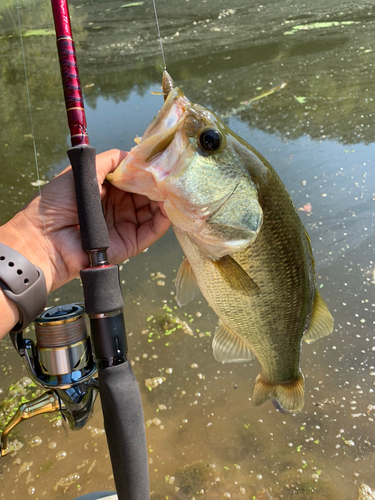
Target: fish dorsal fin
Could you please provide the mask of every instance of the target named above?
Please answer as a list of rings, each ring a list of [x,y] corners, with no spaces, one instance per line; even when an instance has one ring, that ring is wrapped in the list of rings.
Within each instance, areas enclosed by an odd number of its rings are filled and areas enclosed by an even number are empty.
[[[219,321],[214,337],[212,345],[215,359],[223,363],[230,362],[244,362],[255,359],[254,353],[245,345],[243,341],[223,324]]]
[[[183,306],[187,304],[195,298],[199,291],[199,287],[193,270],[188,260],[185,258],[181,264],[179,269],[177,275],[175,283],[176,289],[176,299],[179,306]]]
[[[259,294],[260,292],[260,288],[239,264],[230,256],[227,255],[217,260],[212,261],[218,272],[220,273],[221,277],[230,288],[237,292],[239,292],[248,297]]]
[[[315,270],[315,260],[313,254],[311,243],[311,239],[309,235],[306,230],[306,229],[304,230],[308,245],[309,249],[310,256],[312,260],[313,269]]]
[[[314,306],[311,322],[309,327],[303,338],[307,343],[311,343],[320,338],[324,337],[328,335],[332,332],[333,328],[333,319],[324,301],[318,291],[316,291]]]

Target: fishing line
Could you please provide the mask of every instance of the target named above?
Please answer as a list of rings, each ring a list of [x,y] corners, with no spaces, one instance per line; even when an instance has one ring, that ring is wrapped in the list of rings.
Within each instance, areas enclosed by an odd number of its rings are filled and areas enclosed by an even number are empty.
[[[34,135],[34,130],[29,90],[25,57],[23,42],[21,27],[21,23],[19,9],[18,0],[16,0],[16,6],[18,18],[19,36],[20,34],[21,47],[23,63],[25,79],[27,97],[29,113],[31,129],[33,145],[34,155],[36,170],[38,186],[39,194],[41,201],[41,212],[44,230],[45,236],[47,240],[47,235],[44,215],[41,190],[40,181],[39,169],[38,165],[36,145]]]
[[[155,16],[157,28],[159,39],[160,45],[163,61],[164,66],[163,69],[166,70],[166,65],[163,48],[161,36],[160,31],[159,24],[156,7],[155,2],[155,0],[151,0],[153,1],[153,4]]]

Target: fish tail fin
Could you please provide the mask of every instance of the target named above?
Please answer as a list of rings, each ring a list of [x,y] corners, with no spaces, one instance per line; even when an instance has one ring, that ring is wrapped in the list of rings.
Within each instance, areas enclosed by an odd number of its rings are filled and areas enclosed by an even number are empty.
[[[259,406],[269,399],[275,398],[283,409],[287,410],[289,412],[299,412],[303,409],[304,403],[304,377],[301,371],[299,377],[296,381],[288,383],[280,384],[271,383],[263,378],[262,374],[259,374],[255,382],[252,399],[255,406]]]

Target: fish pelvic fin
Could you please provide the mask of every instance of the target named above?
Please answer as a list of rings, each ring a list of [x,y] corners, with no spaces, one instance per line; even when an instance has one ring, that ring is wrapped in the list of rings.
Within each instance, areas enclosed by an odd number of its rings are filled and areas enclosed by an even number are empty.
[[[295,413],[300,412],[303,408],[305,400],[304,395],[304,377],[301,371],[299,377],[299,378],[293,382],[280,384],[281,383],[271,383],[263,378],[262,374],[259,374],[256,380],[254,387],[252,398],[253,403],[255,406],[259,406],[269,399],[275,398],[283,409]]]
[[[185,305],[194,299],[200,290],[197,282],[195,274],[189,262],[185,257],[179,268],[176,279],[175,283],[176,289],[176,298],[177,302],[180,307]]]
[[[324,301],[318,291],[316,293],[313,312],[309,328],[303,337],[306,343],[311,343],[320,338],[327,336],[332,332],[333,328],[333,319]]]
[[[214,337],[212,345],[213,349],[213,353],[216,360],[223,363],[232,362],[246,362],[255,359],[255,355],[245,343],[235,334],[223,324],[219,321]]]

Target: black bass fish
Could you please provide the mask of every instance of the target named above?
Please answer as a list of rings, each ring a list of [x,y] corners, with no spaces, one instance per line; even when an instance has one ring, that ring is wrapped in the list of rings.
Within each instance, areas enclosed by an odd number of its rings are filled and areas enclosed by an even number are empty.
[[[301,341],[311,342],[330,333],[333,328],[333,320],[316,287],[314,263],[309,239],[286,188],[270,164],[253,148],[229,129],[213,112],[197,104],[190,102],[165,71],[163,77],[164,105],[147,129],[141,140],[107,179],[120,189],[148,196],[152,200],[162,202],[186,257],[182,263],[176,279],[178,305],[187,304],[200,290],[220,320],[213,339],[214,358],[222,362],[243,362],[257,358],[261,366],[261,371],[256,380],[252,396],[253,404],[258,405],[274,397],[285,410],[293,412],[301,411],[304,404],[304,377],[300,369]]]

